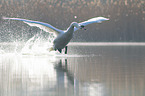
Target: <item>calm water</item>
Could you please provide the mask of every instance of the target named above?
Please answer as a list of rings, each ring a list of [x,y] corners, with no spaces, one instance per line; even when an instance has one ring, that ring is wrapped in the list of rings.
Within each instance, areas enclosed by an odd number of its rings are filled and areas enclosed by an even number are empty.
[[[36,55],[38,56],[30,55],[21,55],[17,53],[3,53],[1,50],[0,59],[0,96],[145,96],[145,46],[76,46],[74,45],[69,47],[68,51],[68,55]]]

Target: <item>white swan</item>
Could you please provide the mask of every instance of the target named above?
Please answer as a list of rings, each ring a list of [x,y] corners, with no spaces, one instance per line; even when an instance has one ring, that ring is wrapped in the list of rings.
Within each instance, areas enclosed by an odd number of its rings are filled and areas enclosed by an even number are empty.
[[[13,18],[3,17],[3,19],[8,19],[22,21],[27,24],[31,26],[35,26],[38,27],[43,30],[50,33],[55,33],[56,37],[53,42],[53,47],[49,49],[51,50],[49,51],[56,50],[54,51],[58,50],[61,54],[62,49],[65,48],[65,54],[67,54],[67,44],[69,43],[73,36],[74,31],[78,31],[76,30],[81,29],[87,30],[84,27],[89,24],[96,23],[101,23],[103,21],[109,20],[108,18],[100,17],[96,17],[80,23],[74,22],[71,23],[67,30],[62,30],[58,29],[47,23],[40,22],[38,21],[34,21],[25,19],[17,18]]]

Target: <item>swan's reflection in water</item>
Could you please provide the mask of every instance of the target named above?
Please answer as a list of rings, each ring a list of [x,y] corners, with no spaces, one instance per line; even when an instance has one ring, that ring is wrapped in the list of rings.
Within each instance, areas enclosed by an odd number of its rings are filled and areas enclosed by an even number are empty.
[[[67,96],[71,96],[72,93],[73,95],[74,96],[104,96],[104,91],[103,93],[104,88],[103,88],[102,84],[95,82],[96,83],[92,82],[87,82],[83,83],[85,82],[80,82],[78,77],[77,79],[77,73],[78,69],[77,66],[74,66],[74,69],[72,66],[72,69],[70,69],[69,64],[68,66],[68,62],[69,58],[65,59],[63,59],[61,58],[58,64],[55,65],[55,67],[57,75],[57,85],[60,86],[60,89],[63,89],[58,93],[64,95],[64,91],[66,95]],[[69,70],[73,70],[71,71]]]
[[[68,69],[68,62],[69,58],[57,58],[52,56],[50,57],[46,56],[40,57],[42,56],[24,56],[13,54],[4,54],[6,55],[1,55],[0,66],[0,78],[1,76],[0,83],[0,95],[3,96],[86,96],[92,96],[97,94],[97,96],[104,96],[97,93],[98,92],[102,92],[102,85],[98,83],[82,83],[82,85],[76,77],[77,69],[77,65],[73,70],[75,71],[71,72],[69,67]]]

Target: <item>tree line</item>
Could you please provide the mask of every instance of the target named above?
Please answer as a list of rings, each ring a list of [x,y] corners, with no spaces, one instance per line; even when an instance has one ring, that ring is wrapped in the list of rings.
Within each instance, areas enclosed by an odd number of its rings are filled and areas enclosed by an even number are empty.
[[[17,17],[35,20],[45,22],[50,24],[56,27],[64,30],[68,27],[70,23],[74,21],[79,22],[86,20],[93,17],[100,16],[108,17],[110,20],[101,24],[94,24],[87,26],[87,30],[85,31],[80,30],[79,32],[75,32],[73,41],[77,41],[108,42],[144,42],[145,40],[145,10],[144,6],[145,2],[144,0],[1,0],[0,3],[0,17],[4,16],[9,17]],[[40,31],[38,28],[33,28],[26,25],[21,22],[9,21],[4,21],[0,18],[0,42],[6,41],[19,40],[26,40],[31,37],[35,34]]]

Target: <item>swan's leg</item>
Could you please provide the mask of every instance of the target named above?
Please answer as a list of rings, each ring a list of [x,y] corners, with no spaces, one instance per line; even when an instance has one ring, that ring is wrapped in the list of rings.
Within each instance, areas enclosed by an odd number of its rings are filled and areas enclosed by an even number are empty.
[[[66,46],[65,49],[65,54],[67,54],[67,47],[69,46]]]
[[[62,49],[58,49],[58,50],[61,54],[62,50]]]

